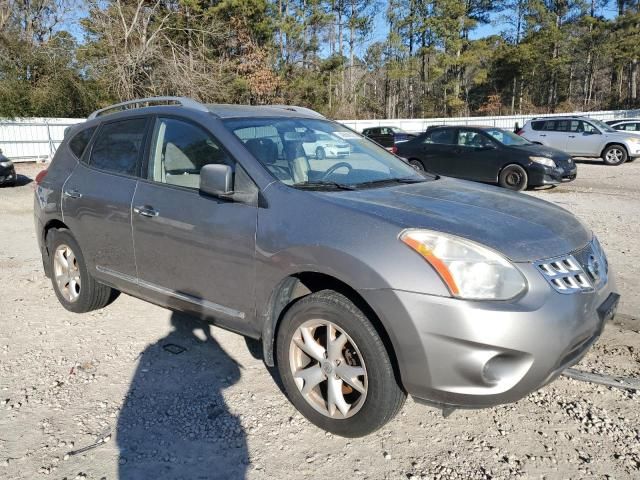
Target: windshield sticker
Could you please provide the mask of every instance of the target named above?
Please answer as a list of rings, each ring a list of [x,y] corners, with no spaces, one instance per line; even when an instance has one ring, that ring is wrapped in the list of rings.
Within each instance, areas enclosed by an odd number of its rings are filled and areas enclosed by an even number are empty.
[[[360,135],[357,134],[353,132],[347,131],[334,131],[336,132],[332,132],[332,134],[344,140],[357,140],[361,139]]]

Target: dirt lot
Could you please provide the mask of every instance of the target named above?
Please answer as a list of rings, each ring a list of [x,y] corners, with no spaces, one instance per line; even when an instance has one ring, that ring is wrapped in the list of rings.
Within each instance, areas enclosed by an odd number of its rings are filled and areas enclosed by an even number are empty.
[[[287,401],[270,374],[241,337],[123,295],[107,309],[83,315],[70,314],[59,305],[48,280],[43,275],[32,224],[32,185],[0,189],[0,478],[113,479],[161,478],[208,479],[352,478],[361,479],[492,478],[640,478],[640,394],[563,378],[515,404],[479,411],[457,411],[445,420],[437,410],[408,401],[400,415],[383,429],[367,438],[351,440],[327,435],[304,420]],[[601,339],[579,366],[582,370],[640,377],[640,269],[640,161],[613,168],[587,162],[579,165],[579,179],[572,184],[528,193],[557,203],[580,216],[599,235],[615,271],[623,298],[616,323],[608,325]],[[20,167],[22,173],[33,178],[38,168]],[[80,450],[99,441],[97,448]]]

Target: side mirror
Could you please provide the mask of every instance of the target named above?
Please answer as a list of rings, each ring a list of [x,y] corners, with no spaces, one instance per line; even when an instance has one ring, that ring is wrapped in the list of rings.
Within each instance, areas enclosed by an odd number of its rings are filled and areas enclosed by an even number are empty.
[[[199,188],[201,192],[215,196],[228,196],[233,194],[233,172],[230,166],[223,164],[208,164],[201,168],[200,175],[200,183]]]

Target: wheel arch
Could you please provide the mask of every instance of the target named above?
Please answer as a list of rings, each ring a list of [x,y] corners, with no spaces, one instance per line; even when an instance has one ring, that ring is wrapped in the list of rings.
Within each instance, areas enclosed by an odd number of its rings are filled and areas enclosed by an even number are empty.
[[[281,320],[288,309],[295,301],[312,293],[323,290],[332,290],[343,295],[355,304],[367,317],[371,322],[382,340],[389,354],[396,375],[399,380],[399,368],[395,350],[390,337],[379,316],[361,294],[343,281],[328,274],[310,271],[302,271],[290,275],[280,281],[278,285],[272,291],[268,304],[262,314],[263,321],[262,336],[263,355],[265,363],[272,368],[275,364],[275,341]]]
[[[627,147],[622,143],[615,141],[608,141],[602,149],[600,155],[600,157],[602,157],[607,149],[608,148],[612,146],[618,146],[623,148],[627,155],[628,158],[629,156],[629,151]]]
[[[61,220],[56,218],[57,219],[51,219],[45,224],[41,233],[42,245],[43,266],[47,277],[51,276],[50,262],[48,261],[50,256],[48,240],[48,236],[51,230],[58,230],[63,229],[70,230],[68,226]]]

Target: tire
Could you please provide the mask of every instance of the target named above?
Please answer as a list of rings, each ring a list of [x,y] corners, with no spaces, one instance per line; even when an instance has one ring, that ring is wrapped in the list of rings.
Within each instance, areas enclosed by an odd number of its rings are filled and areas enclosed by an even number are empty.
[[[68,230],[56,230],[49,231],[47,238],[47,242],[50,254],[49,258],[52,284],[57,297],[64,308],[75,313],[84,313],[102,308],[106,306],[116,299],[120,292],[96,281],[88,272],[82,252],[77,242]],[[73,259],[67,275],[64,266],[69,264],[69,258]],[[59,252],[64,258],[64,263],[55,259]],[[61,285],[65,280],[69,280],[66,286]]]
[[[622,164],[626,162],[628,158],[628,154],[625,147],[621,145],[617,144],[607,146],[602,153],[601,159],[603,159],[604,163],[610,166],[617,166]]]
[[[420,171],[425,171],[425,169],[423,163],[419,160],[415,159],[411,159],[407,162],[417,170]]]
[[[282,319],[277,335],[276,344],[277,366],[286,394],[294,406],[311,422],[322,429],[344,437],[360,437],[375,431],[391,420],[400,410],[406,398],[406,394],[398,383],[388,351],[374,327],[364,314],[352,302],[342,295],[330,290],[323,290],[305,297],[293,304]],[[329,329],[326,325],[331,325],[335,334],[331,335],[341,346],[332,353],[326,342]],[[316,380],[309,392],[303,394],[307,382],[301,378],[300,372],[314,373]],[[330,391],[337,392],[342,401],[330,402]],[[307,331],[310,341],[304,342],[302,329]],[[320,362],[304,351],[311,351]],[[323,348],[326,355],[320,353],[316,347]],[[340,378],[350,378],[349,384]],[[294,371],[298,373],[298,379],[294,378]],[[306,350],[301,349],[300,344],[304,345]],[[332,362],[331,357],[338,359]]]
[[[325,150],[321,147],[318,147],[316,150],[316,158],[320,160],[322,160],[326,158],[326,154]]]
[[[528,175],[524,168],[519,165],[511,164],[503,168],[499,176],[499,186],[515,191],[521,191],[527,188],[528,184]]]

